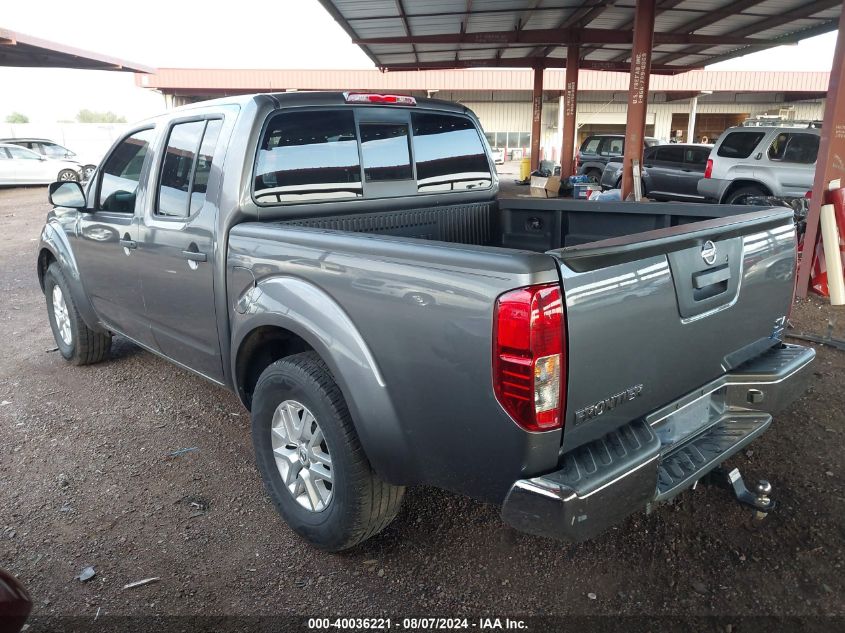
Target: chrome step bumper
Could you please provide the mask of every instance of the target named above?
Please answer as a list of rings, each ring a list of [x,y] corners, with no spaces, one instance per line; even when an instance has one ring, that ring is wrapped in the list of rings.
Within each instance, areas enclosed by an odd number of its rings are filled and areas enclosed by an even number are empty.
[[[509,525],[524,532],[566,540],[581,541],[591,538],[651,503],[666,501],[691,486],[700,478],[740,450],[769,427],[773,415],[803,393],[810,374],[808,368],[815,355],[814,350],[796,345],[784,345],[772,349],[746,364],[640,420],[634,421],[596,440],[563,455],[560,469],[547,475],[515,481],[502,506],[502,517]]]

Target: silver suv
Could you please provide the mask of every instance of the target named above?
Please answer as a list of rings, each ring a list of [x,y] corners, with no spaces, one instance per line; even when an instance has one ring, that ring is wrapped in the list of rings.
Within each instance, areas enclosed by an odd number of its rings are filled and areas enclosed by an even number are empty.
[[[698,182],[698,193],[708,200],[728,204],[741,204],[747,196],[766,195],[781,197],[803,197],[812,188],[819,145],[820,131],[814,122],[800,123],[794,122],[790,124],[771,126],[746,125],[727,129],[719,138],[710,153],[703,179]]]

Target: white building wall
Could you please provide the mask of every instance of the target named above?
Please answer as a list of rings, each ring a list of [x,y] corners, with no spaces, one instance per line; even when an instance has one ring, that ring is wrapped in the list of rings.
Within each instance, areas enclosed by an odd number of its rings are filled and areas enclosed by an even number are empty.
[[[469,101],[463,103],[477,114],[486,133],[531,131],[531,102],[473,102]],[[787,104],[771,102],[754,102],[748,101],[725,103],[710,103],[699,101],[698,114],[733,114],[746,113],[750,116],[776,112],[783,107],[795,108],[795,119],[822,119],[824,102],[807,102]],[[621,102],[582,102],[577,105],[576,126],[595,124],[608,124],[625,125],[627,106]],[[653,103],[648,106],[647,125],[654,125],[654,137],[669,141],[673,114],[688,114],[690,104],[686,101],[665,103]],[[554,102],[544,102],[541,143],[544,158],[552,156],[559,161],[558,105]]]

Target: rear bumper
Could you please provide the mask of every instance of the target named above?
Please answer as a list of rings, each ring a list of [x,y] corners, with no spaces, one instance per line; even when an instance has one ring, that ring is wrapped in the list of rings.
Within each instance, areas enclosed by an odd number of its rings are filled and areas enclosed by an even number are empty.
[[[810,373],[808,369],[815,355],[814,350],[796,345],[785,345],[772,349],[748,363],[642,419],[628,424],[599,439],[563,455],[561,470],[534,478],[519,480],[513,484],[502,507],[502,518],[514,528],[528,533],[566,540],[582,541],[593,537],[649,504],[668,500],[691,486],[701,477],[740,450],[769,427],[773,416],[804,392]]]
[[[698,181],[697,186],[698,194],[709,201],[720,202],[731,181],[721,179],[703,178]]]

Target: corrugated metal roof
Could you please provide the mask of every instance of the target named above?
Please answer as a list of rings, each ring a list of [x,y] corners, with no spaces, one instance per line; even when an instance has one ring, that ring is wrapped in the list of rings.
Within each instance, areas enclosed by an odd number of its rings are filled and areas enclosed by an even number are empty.
[[[598,67],[599,62],[621,70],[630,55],[630,44],[608,41],[632,30],[635,10],[635,0],[456,0],[319,0],[379,68],[396,70],[493,66],[512,67],[561,66],[566,45],[580,43],[583,68]],[[653,74],[683,71],[835,30],[842,10],[842,0],[657,0]],[[436,50],[427,50],[414,38],[438,38]],[[488,47],[470,55],[465,53],[471,43],[483,40]],[[387,39],[401,40],[403,50],[386,49]],[[667,47],[659,41],[680,36],[685,40]],[[722,42],[707,40],[703,37],[720,38]]]
[[[513,91],[532,90],[532,72],[527,69],[404,71],[380,72],[376,70],[286,70],[161,68],[155,74],[135,76],[139,86],[166,91],[253,92],[279,91],[288,89],[309,90],[378,90],[403,92],[431,90]],[[683,74],[652,77],[650,89],[655,92],[672,91],[779,92],[826,93],[828,84],[828,72],[754,72],[730,71],[692,71]],[[579,76],[579,91],[616,91],[629,89],[628,73],[589,71],[582,71]],[[548,68],[545,72],[544,85],[546,91],[564,91],[565,71]]]
[[[64,68],[121,71],[144,73],[154,72],[153,68],[101,54],[83,50],[9,30],[0,28],[0,66],[19,67]]]

